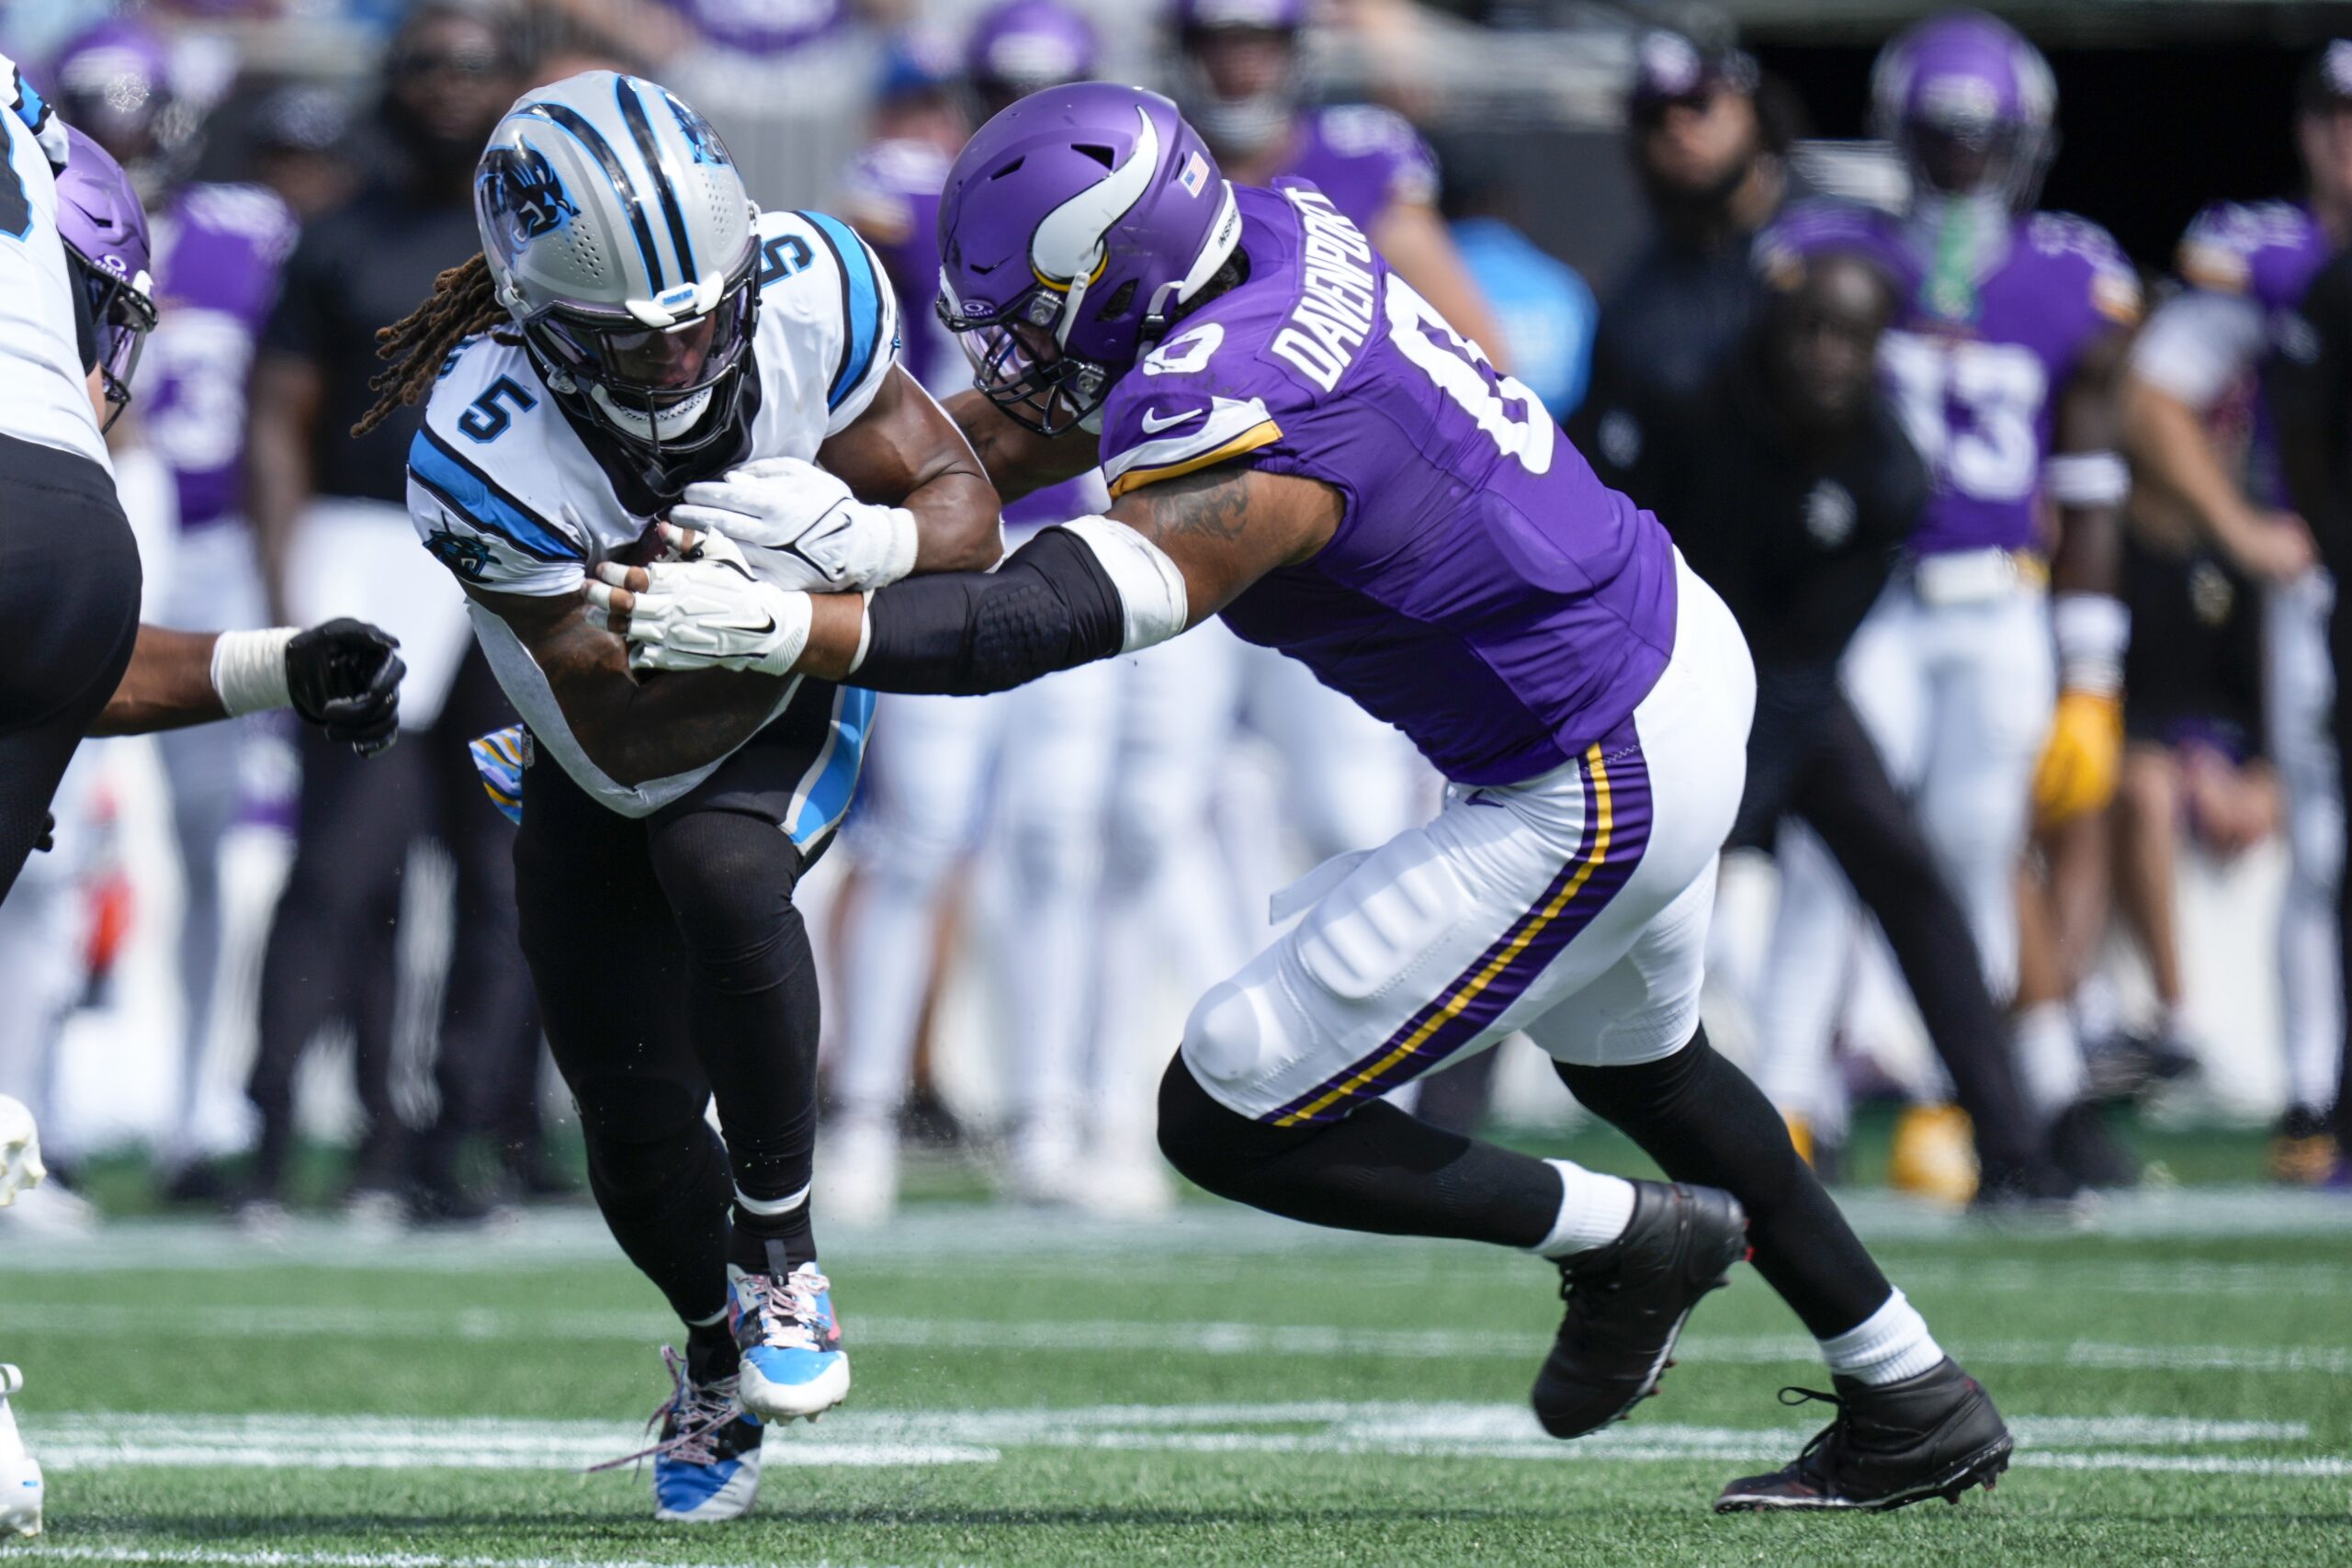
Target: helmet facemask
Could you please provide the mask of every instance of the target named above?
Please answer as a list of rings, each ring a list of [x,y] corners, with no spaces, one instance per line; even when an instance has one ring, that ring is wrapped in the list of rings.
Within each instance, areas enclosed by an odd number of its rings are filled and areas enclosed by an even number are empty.
[[[74,282],[86,297],[97,342],[98,369],[108,411],[100,432],[109,430],[131,400],[130,384],[147,336],[156,326],[157,313],[147,276],[142,272],[133,278],[121,277],[89,261],[69,244],[66,253]]]
[[[1057,436],[1080,427],[1102,406],[1118,375],[1114,367],[1068,352],[1057,340],[1056,326],[1065,309],[1063,294],[1036,286],[1004,309],[985,316],[962,313],[944,287],[936,306],[941,321],[954,333],[975,370],[975,385],[1011,418],[1047,437]]]

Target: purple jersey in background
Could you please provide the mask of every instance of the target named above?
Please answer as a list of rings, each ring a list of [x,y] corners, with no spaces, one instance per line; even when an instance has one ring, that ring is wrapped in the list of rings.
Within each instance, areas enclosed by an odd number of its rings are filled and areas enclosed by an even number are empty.
[[[1370,233],[1382,211],[1397,203],[1435,206],[1440,189],[1436,157],[1417,130],[1400,115],[1378,106],[1353,105],[1310,109],[1301,114],[1283,175],[1312,184],[1359,229]]]
[[[170,198],[157,230],[156,291],[160,319],[144,353],[138,411],[147,440],[170,466],[177,484],[181,526],[195,529],[240,515],[247,413],[246,389],[255,344],[276,297],[279,272],[296,240],[298,221],[275,194],[259,186],[201,184],[186,186]]]
[[[2110,237],[2098,225],[2070,215],[2038,213],[2017,218],[1999,257],[1971,281],[1938,268],[1934,256],[1917,257],[1922,285],[1883,340],[1879,363],[1910,435],[1933,469],[1937,488],[1911,547],[1919,555],[1991,548],[2036,550],[2043,545],[2038,507],[2042,467],[2051,454],[2057,401],[2092,344],[2138,319],[2137,275]],[[1889,242],[1913,244],[1897,218],[1882,216]]]
[[[2206,423],[2226,450],[2241,446],[2246,453],[2248,492],[2283,508],[2291,504],[2277,458],[2276,426],[2259,392],[2262,358],[2285,347],[2290,333],[2306,331],[2297,312],[2312,280],[2334,253],[2329,237],[2310,208],[2301,202],[2273,201],[2249,204],[2220,203],[2200,211],[2182,235],[2177,265],[2182,278],[2196,288],[2245,300],[2260,314],[2263,354],[2252,357],[2207,412]]]
[[[872,142],[856,156],[845,175],[839,212],[876,251],[902,306],[901,364],[935,396],[943,398],[973,384],[966,357],[932,307],[939,293],[941,267],[937,231],[941,192],[954,156],[929,142],[908,138]]]
[[[1560,767],[1626,719],[1655,682],[1671,653],[1677,599],[1672,546],[1656,520],[1600,483],[1524,385],[1496,374],[1372,249],[1359,230],[1311,185],[1283,179],[1273,190],[1238,189],[1249,281],[1191,315],[1114,389],[1102,413],[1103,471],[1114,494],[1237,458],[1268,472],[1311,477],[1340,491],[1347,509],[1335,538],[1310,562],[1270,572],[1222,612],[1238,636],[1300,659],[1324,682],[1404,731],[1447,777],[1471,785],[1521,782]]]

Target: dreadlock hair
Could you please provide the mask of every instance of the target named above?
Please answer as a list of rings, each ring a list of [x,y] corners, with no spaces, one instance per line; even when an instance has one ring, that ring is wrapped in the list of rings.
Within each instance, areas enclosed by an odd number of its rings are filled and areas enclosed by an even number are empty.
[[[468,338],[486,333],[501,344],[512,345],[523,341],[512,330],[511,319],[497,300],[486,258],[479,252],[464,263],[437,275],[433,293],[405,318],[376,332],[377,356],[390,363],[368,382],[379,400],[351,428],[355,438],[369,434],[400,408],[414,404],[428,394],[450,352]]]

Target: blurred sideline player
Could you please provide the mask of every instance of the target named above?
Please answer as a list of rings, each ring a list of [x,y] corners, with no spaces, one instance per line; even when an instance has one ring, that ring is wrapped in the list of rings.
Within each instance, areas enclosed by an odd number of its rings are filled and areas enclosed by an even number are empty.
[[[192,117],[173,93],[164,43],[141,22],[119,18],[99,24],[67,45],[56,64],[59,110],[123,163],[155,217],[157,323],[143,361],[148,389],[140,423],[152,446],[169,466],[176,494],[178,532],[154,620],[165,626],[250,627],[266,624],[258,559],[241,512],[246,384],[254,345],[299,228],[294,214],[265,186],[189,183],[199,145]],[[204,1155],[193,1122],[221,953],[220,853],[223,838],[245,807],[267,750],[284,749],[250,723],[193,728],[164,737],[159,749],[170,785],[185,893],[178,953],[184,1037],[178,1104],[163,1154],[175,1190],[198,1196],[188,1164]]]
[[[6,160],[0,166],[0,222],[17,242],[0,248],[0,361],[6,361],[12,394],[0,404],[0,490],[17,525],[0,535],[0,574],[46,587],[15,624],[22,650],[0,682],[0,900],[14,887],[28,854],[49,843],[51,799],[84,735],[152,732],[288,705],[365,751],[390,743],[402,667],[384,633],[354,622],[243,633],[185,633],[137,623],[141,571],[102,434],[126,403],[143,338],[154,322],[147,224],[134,190],[121,169],[96,142],[69,130],[8,61],[0,60]],[[40,1069],[33,1063],[0,1061],[0,1077]],[[12,967],[12,983],[32,991],[31,977]]]
[[[990,823],[1007,851],[1019,926],[998,931],[970,927],[1003,983],[1011,1134],[1006,1180],[1013,1197],[1040,1203],[1110,1201],[1109,1170],[1085,1156],[1088,990],[1106,805],[1117,734],[1118,671],[1100,664],[989,698],[893,694],[877,699],[872,779],[856,832],[861,877],[842,936],[852,1004],[829,1085],[841,1113],[828,1130],[824,1156],[828,1211],[849,1223],[874,1224],[896,1204],[900,1111],[940,949],[933,933],[956,873]],[[902,299],[934,293],[940,266],[936,219],[940,188],[967,128],[917,99],[909,130],[866,148],[851,172],[846,213],[876,248]],[[1085,19],[1054,0],[1012,0],[981,15],[964,49],[964,83],[980,118],[1031,92],[1092,75],[1098,43]],[[1091,475],[1026,498],[1005,510],[1010,540],[1108,505],[1099,478]],[[941,396],[970,385],[970,367],[928,310],[908,327],[907,367]]]
[[[1180,52],[1177,101],[1237,185],[1262,186],[1282,175],[1311,181],[1436,308],[1509,370],[1508,344],[1439,215],[1440,177],[1433,154],[1414,127],[1393,109],[1364,104],[1316,107],[1306,104],[1305,31],[1312,9],[1306,0],[1177,0],[1171,16]],[[1311,862],[1319,863],[1376,845],[1421,816],[1426,772],[1403,736],[1324,688],[1297,662],[1238,648],[1243,710],[1250,728],[1274,746],[1283,761],[1283,805]],[[1272,822],[1247,819],[1226,825],[1245,903],[1255,905],[1282,880],[1279,839]],[[1214,627],[1204,645],[1223,640]]]
[[[2178,267],[2189,288],[2157,310],[2134,349],[2124,396],[2125,423],[2136,468],[2135,509],[2149,519],[2174,519],[2203,538],[2239,576],[2233,586],[2262,594],[2263,728],[2283,799],[2290,875],[2278,951],[2289,1104],[2270,1147],[2270,1174],[2295,1182],[2324,1179],[2334,1153],[2326,1115],[2336,1096],[2343,999],[2335,927],[2344,829],[2335,747],[2329,735],[2333,679],[2326,628],[2334,585],[2313,560],[2310,529],[2292,511],[2278,455],[2277,422],[2260,382],[2265,363],[2299,346],[2297,309],[2314,274],[2352,238],[2352,43],[2335,42],[2308,63],[2298,83],[2296,136],[2308,186],[2302,200],[2217,204],[2198,216],[2182,238]],[[2177,1020],[2165,1019],[2159,1038],[2179,1035]]]
[[[2111,795],[2120,747],[2119,692],[2129,620],[2115,594],[2116,512],[2129,483],[2115,441],[2112,390],[2139,308],[2136,275],[2105,231],[2079,218],[2031,210],[2052,145],[2054,86],[2042,56],[2005,23],[1965,11],[1918,23],[1887,46],[1872,70],[1872,123],[1902,152],[1913,182],[1907,211],[1876,220],[1889,243],[1913,246],[1922,283],[1883,340],[1880,363],[1910,434],[1933,469],[1936,490],[1902,569],[1858,632],[1844,660],[1845,686],[1897,784],[1916,797],[1922,825],[1965,908],[1996,998],[2017,996],[2020,950],[2017,881],[2033,796],[2064,778],[2086,808]],[[1781,837],[1781,901],[1758,1016],[1763,1077],[1783,1082],[1826,1070],[1829,1036],[1855,925],[1851,897],[1810,833]],[[2072,1174],[2105,1171],[2109,1147],[2085,1090],[2081,1057],[2062,1005],[2020,1021],[2018,1066],[2028,1103]],[[1892,1179],[1913,1190],[1963,1202],[1974,1189],[1961,1112],[1914,1106],[1899,1127]],[[2044,505],[2057,513],[2055,540],[2044,536]]]
[[[985,568],[1000,554],[999,504],[958,429],[895,362],[900,316],[886,275],[849,227],[821,213],[758,211],[710,124],[655,83],[594,70],[524,94],[495,123],[473,180],[481,252],[440,275],[429,298],[383,334],[379,399],[357,426],[371,431],[404,404],[427,401],[408,457],[408,503],[420,541],[465,589],[475,636],[526,723],[483,739],[484,771],[520,821],[513,853],[521,942],[555,1058],[578,1104],[594,1194],[616,1240],[687,1325],[653,1457],[657,1519],[737,1517],[757,1492],[761,1422],[818,1416],[848,1393],[849,1368],[815,1240],[810,1196],[820,1011],[815,964],[792,890],[849,809],[871,717],[867,693],[815,680],[779,688],[725,672],[638,679],[582,589],[587,570],[613,558],[646,558],[655,516],[725,521],[752,542],[726,558],[794,584],[870,587],[920,570]]]
[[[1532,1399],[1547,1431],[1569,1438],[1607,1426],[1653,1392],[1687,1315],[1747,1249],[1817,1337],[1836,1375],[1838,1416],[1789,1467],[1727,1485],[1717,1509],[1889,1507],[1992,1480],[2012,1443],[1991,1403],[1871,1262],[1753,1085],[1710,1049],[1696,1013],[1718,850],[1738,804],[1754,678],[1736,624],[1647,514],[1599,481],[1524,384],[1497,373],[1311,185],[1236,190],[1167,98],[1091,83],[1040,94],[998,115],[958,157],[943,200],[942,310],[973,345],[979,387],[952,405],[994,476],[1016,491],[1101,465],[1115,494],[1111,512],[1044,530],[995,570],[905,581],[865,595],[792,593],[705,560],[602,565],[594,590],[648,669],[811,670],[883,688],[985,693],[1175,637],[1216,615],[1396,720],[1453,781],[1439,816],[1297,893],[1304,919],[1197,1004],[1160,1088],[1159,1142],[1178,1168],[1220,1195],[1309,1224],[1515,1246],[1557,1261],[1568,1310]],[[1567,1086],[1692,1186],[1632,1182],[1441,1132],[1381,1100],[1385,1090],[1521,1028],[1551,1053]]]

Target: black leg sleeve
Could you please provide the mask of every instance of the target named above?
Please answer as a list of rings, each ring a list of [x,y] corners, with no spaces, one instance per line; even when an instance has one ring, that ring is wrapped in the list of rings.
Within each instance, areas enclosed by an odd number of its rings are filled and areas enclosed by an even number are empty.
[[[1218,1103],[1202,1089],[1180,1054],[1170,1065],[1160,1088],[1159,1136],[1163,1153],[1182,1174],[1217,1195],[1305,1223],[1355,1231],[1465,1239],[1530,1248],[1546,1237],[1558,1217],[1562,1193],[1559,1174],[1543,1161],[1431,1127],[1381,1101],[1365,1104],[1337,1122],[1282,1128],[1251,1120]]]
[[[2041,1141],[2018,1084],[2005,1019],[1991,996],[1967,920],[1908,806],[1889,778],[1879,752],[1843,694],[1834,694],[1822,716],[1812,756],[1792,801],[1795,813],[1814,828],[1844,871],[1861,902],[1878,919],[1953,1085],[1955,1099],[1971,1117],[1981,1160],[1990,1173],[2021,1168],[2038,1160]]]
[[[715,1094],[735,1186],[744,1197],[767,1203],[800,1199],[788,1212],[765,1216],[738,1203],[732,1261],[750,1270],[786,1269],[815,1258],[808,1201],[816,1116],[815,1074],[820,1013],[815,964],[805,926],[791,900],[801,861],[789,838],[766,818],[728,809],[704,809],[657,818],[650,829],[651,863],[681,939],[687,966],[688,1029]]]
[[[528,773],[524,819],[514,848],[520,943],[539,998],[554,1058],[578,1105],[594,1198],[616,1242],[689,1324],[725,1308],[731,1183],[724,1151],[702,1117],[712,1090],[686,1036],[686,956],[649,863],[644,824],[620,818],[586,796],[549,761]]]
[[[1702,1029],[1682,1051],[1658,1061],[1633,1066],[1600,1067],[1555,1064],[1559,1076],[1580,1102],[1632,1137],[1675,1180],[1720,1188],[1732,1193],[1747,1211],[1755,1264],[1816,1337],[1827,1337],[1857,1326],[1886,1302],[1892,1288],[1811,1169],[1795,1152],[1781,1116],[1745,1074],[1712,1050]]]

